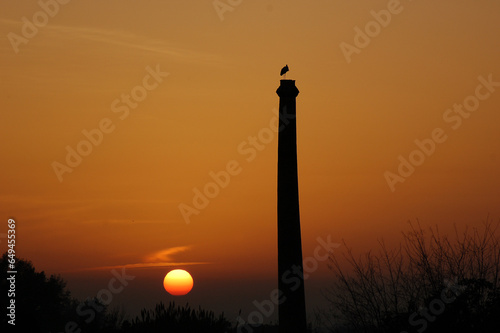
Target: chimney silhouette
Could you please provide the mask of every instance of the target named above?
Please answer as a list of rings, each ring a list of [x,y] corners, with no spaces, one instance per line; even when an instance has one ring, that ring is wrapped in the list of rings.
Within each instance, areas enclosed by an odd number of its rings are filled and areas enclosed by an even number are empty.
[[[306,333],[306,318],[301,239],[298,186],[297,157],[296,130],[296,98],[299,92],[293,80],[282,79],[276,92],[280,98],[279,107],[278,167],[278,201],[277,205],[278,217],[278,286],[281,293],[279,308],[279,333]]]

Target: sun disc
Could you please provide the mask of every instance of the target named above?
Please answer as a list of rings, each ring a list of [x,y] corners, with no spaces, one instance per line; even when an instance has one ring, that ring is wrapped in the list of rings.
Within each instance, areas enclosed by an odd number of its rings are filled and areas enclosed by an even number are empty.
[[[172,295],[178,296],[185,295],[190,292],[193,286],[193,279],[191,275],[187,271],[180,269],[176,269],[169,272],[165,277],[163,283],[165,290]]]

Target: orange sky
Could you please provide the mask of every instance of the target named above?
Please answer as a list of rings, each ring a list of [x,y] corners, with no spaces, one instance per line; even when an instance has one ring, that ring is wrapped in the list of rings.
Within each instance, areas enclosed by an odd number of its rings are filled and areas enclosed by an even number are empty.
[[[359,252],[375,248],[378,239],[397,240],[411,219],[449,231],[452,225],[477,225],[488,217],[496,221],[500,216],[500,90],[499,1],[470,1],[284,1],[242,1],[230,10],[218,13],[212,1],[108,0],[87,0],[47,7],[53,16],[44,14],[37,1],[0,2],[0,73],[2,165],[0,176],[0,211],[6,231],[9,216],[17,220],[17,255],[32,260],[38,269],[63,274],[78,295],[86,298],[96,292],[87,283],[93,280],[98,291],[110,276],[110,268],[128,264],[157,267],[134,269],[138,277],[126,293],[135,293],[140,306],[140,286],[147,288],[151,303],[169,299],[162,288],[163,275],[175,264],[192,271],[196,285],[190,295],[196,301],[223,310],[233,306],[250,308],[254,298],[263,299],[275,286],[276,264],[276,195],[277,135],[260,142],[259,133],[267,132],[278,104],[279,69],[287,63],[300,91],[297,101],[299,184],[304,257],[312,256],[319,237],[341,243],[342,239]],[[178,205],[192,205],[194,191],[213,181],[209,173],[224,171],[229,163],[236,163],[238,172],[187,224]],[[403,181],[389,185],[385,173],[397,174],[401,156],[408,161],[411,154],[420,165]],[[93,149],[68,171],[58,176],[53,164],[66,165],[67,147],[78,149]],[[441,142],[427,155],[416,152],[416,139],[426,143],[436,129],[441,129]],[[311,275],[310,297],[329,273],[324,262]],[[83,132],[98,129],[109,132],[94,136],[97,145],[86,146]],[[257,137],[259,150],[250,153],[251,137]],[[455,105],[463,104],[474,111],[453,111]],[[35,16],[39,26],[29,30]]]

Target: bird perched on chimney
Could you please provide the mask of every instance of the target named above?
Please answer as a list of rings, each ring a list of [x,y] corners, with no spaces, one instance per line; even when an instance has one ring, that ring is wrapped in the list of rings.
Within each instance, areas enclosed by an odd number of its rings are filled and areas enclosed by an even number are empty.
[[[287,65],[283,67],[280,72],[280,76],[283,76],[285,73],[289,71],[289,69],[288,65]]]

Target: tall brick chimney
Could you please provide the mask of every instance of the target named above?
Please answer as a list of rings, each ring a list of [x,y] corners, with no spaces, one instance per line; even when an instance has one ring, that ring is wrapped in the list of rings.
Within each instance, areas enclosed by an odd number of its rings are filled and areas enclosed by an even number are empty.
[[[278,217],[278,286],[281,293],[279,308],[279,333],[306,333],[307,325],[306,321],[305,298],[303,272],[299,201],[297,161],[296,118],[296,98],[299,92],[293,80],[281,79],[279,87],[276,91],[280,98],[279,107],[278,172],[278,201],[277,205]]]

